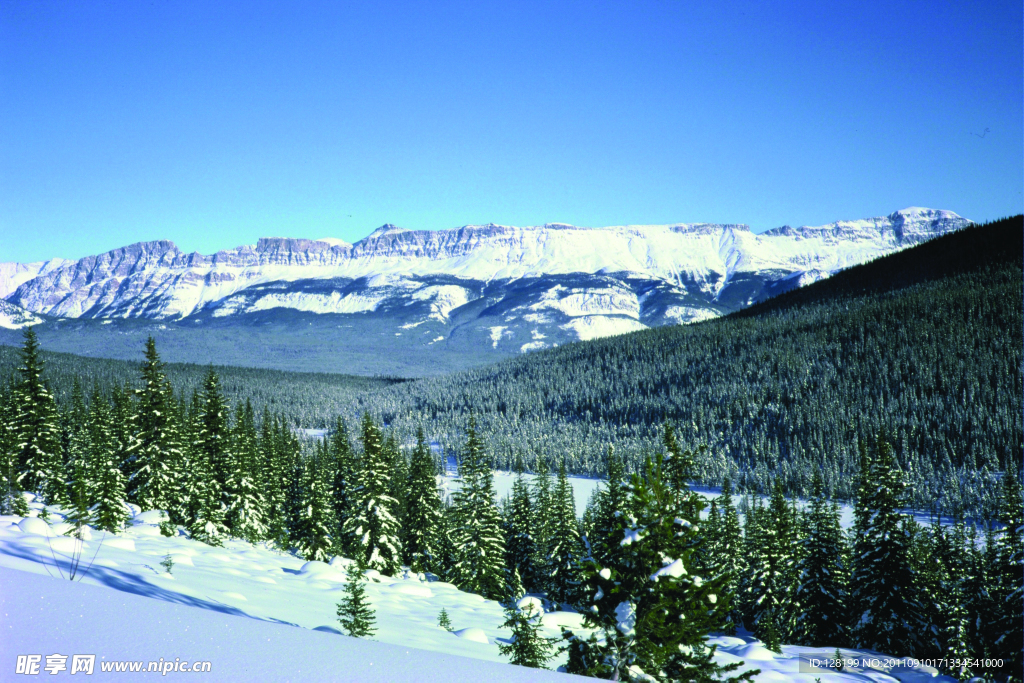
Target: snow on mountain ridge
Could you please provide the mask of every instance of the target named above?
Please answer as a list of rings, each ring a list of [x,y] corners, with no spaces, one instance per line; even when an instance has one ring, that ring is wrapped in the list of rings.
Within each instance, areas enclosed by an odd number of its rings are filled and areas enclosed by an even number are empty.
[[[588,228],[556,223],[531,227],[472,225],[441,231],[407,230],[386,224],[352,245],[336,239],[262,238],[256,243],[208,255],[183,253],[169,240],[142,242],[74,261],[33,264],[0,264],[0,294],[28,311],[63,317],[136,317],[167,319],[188,317],[247,288],[268,283],[335,278],[357,279],[379,276],[443,276],[464,281],[490,282],[584,273],[663,282],[718,297],[736,277],[768,273],[773,280],[813,271],[814,279],[971,223],[951,212],[912,207],[881,217],[794,229],[786,226],[755,235],[747,225],[705,223]],[[279,304],[306,310],[336,311],[339,302],[287,296]],[[434,314],[441,318],[470,298],[450,289],[436,305]],[[419,298],[437,298],[424,292]]]

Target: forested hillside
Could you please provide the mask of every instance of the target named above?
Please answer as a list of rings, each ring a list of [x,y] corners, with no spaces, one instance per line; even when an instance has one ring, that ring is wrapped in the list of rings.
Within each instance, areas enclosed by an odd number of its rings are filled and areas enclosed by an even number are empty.
[[[566,455],[573,471],[598,474],[604,471],[603,453],[614,443],[634,468],[665,420],[679,425],[684,440],[707,444],[709,456],[699,465],[704,482],[717,485],[729,473],[742,489],[766,491],[777,474],[789,493],[808,493],[813,472],[821,470],[829,493],[848,499],[853,493],[849,474],[857,469],[857,442],[881,431],[891,435],[900,465],[912,475],[915,506],[982,512],[990,506],[988,473],[1020,469],[1022,446],[1022,219],[1018,217],[961,231],[864,266],[732,316],[695,325],[656,329],[532,354],[474,371],[407,384],[361,396],[357,413],[365,407],[405,433],[421,422],[437,435],[456,435],[469,413],[475,413],[500,468],[509,467],[515,454],[523,453],[531,466],[537,454]]]
[[[314,373],[301,373],[232,366],[214,366],[227,395],[234,402],[251,401],[260,413],[264,407],[272,412],[287,415],[292,424],[303,427],[325,427],[334,421],[335,416],[350,409],[359,394],[403,381],[396,378]],[[39,351],[45,365],[45,378],[60,405],[69,401],[73,381],[76,377],[87,394],[95,387],[106,393],[115,386],[138,386],[144,346],[141,342],[137,347],[138,362],[86,357],[54,352]],[[176,363],[165,365],[167,376],[179,396],[189,397],[200,390],[209,366]],[[0,387],[11,384],[22,360],[19,347],[0,346]]]
[[[495,467],[510,468],[517,454],[533,469],[540,454],[552,463],[564,457],[571,472],[603,475],[607,445],[614,445],[632,470],[655,443],[663,421],[676,423],[685,442],[709,446],[697,470],[704,483],[716,485],[728,474],[741,490],[767,491],[778,476],[789,494],[807,494],[814,471],[821,470],[828,494],[849,499],[853,493],[849,473],[857,470],[857,442],[884,431],[895,444],[898,463],[910,473],[915,506],[988,515],[992,510],[990,476],[1007,469],[1020,472],[1022,445],[1022,219],[1017,217],[955,233],[859,267],[725,318],[689,326],[667,327],[525,355],[489,367],[416,382],[219,367],[225,393],[234,402],[251,401],[258,416],[265,407],[298,426],[326,428],[340,415],[355,430],[363,412],[368,411],[408,443],[419,426],[447,448],[460,442],[469,414],[475,414]],[[139,381],[139,364],[44,353],[47,380],[62,404],[76,375],[86,392]],[[205,367],[171,364],[166,371],[179,397],[186,398],[201,386]],[[0,384],[12,375],[19,359],[16,348],[0,347]]]

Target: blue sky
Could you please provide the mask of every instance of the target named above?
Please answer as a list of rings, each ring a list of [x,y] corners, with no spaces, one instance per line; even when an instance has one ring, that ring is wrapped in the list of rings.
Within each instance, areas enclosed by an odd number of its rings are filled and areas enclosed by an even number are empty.
[[[413,229],[442,229],[470,223],[599,225],[708,221],[749,223],[754,230],[880,215],[911,205],[949,209],[978,221],[1021,212],[1024,198],[1022,2],[911,2],[701,3],[673,1],[453,3],[180,2],[176,0],[85,3],[7,0],[0,4],[0,261],[82,256],[146,239],[172,239],[184,250],[208,253],[270,236],[361,238],[386,221]]]

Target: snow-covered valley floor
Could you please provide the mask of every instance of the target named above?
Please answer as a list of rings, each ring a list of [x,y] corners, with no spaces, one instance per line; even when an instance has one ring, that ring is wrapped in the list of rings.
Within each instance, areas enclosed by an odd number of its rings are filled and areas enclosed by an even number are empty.
[[[335,610],[343,592],[345,559],[336,557],[331,563],[311,562],[267,548],[233,540],[217,549],[179,535],[171,538],[160,535],[158,512],[136,514],[128,530],[117,536],[94,531],[85,544],[83,567],[97,554],[80,582],[61,580],[76,541],[61,534],[68,528],[51,507],[50,525],[36,517],[0,517],[0,680],[13,677],[18,655],[41,654],[40,675],[51,677],[43,670],[47,655],[96,654],[95,678],[130,680],[132,674],[100,672],[100,661],[208,660],[213,664],[207,680],[495,681],[572,680],[563,674],[509,666],[498,652],[498,642],[511,634],[501,628],[504,617],[500,604],[412,573],[397,577],[370,576],[366,591],[376,612],[375,642],[340,636]],[[783,655],[770,653],[751,637],[718,637],[718,659],[724,663],[741,659],[762,671],[758,681],[948,681],[927,669],[799,673],[800,660],[831,655],[835,650],[783,646]],[[570,612],[551,612],[542,617],[549,635],[557,637],[561,624],[578,630],[582,617]],[[455,630],[452,634],[436,625],[442,607],[449,613]],[[160,561],[169,556],[174,563],[169,574]],[[33,516],[42,507],[33,503]]]

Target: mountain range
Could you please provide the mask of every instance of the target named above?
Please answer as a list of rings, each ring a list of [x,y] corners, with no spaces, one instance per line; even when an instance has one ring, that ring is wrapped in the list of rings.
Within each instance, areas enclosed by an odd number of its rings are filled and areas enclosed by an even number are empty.
[[[398,371],[408,375],[433,374],[546,347],[666,325],[694,322],[724,315],[878,257],[972,224],[953,212],[913,207],[881,217],[794,228],[786,225],[756,235],[746,225],[702,223],[587,228],[558,224],[530,227],[483,225],[436,231],[411,231],[386,224],[353,245],[337,239],[270,238],[211,255],[183,252],[171,241],[143,242],[77,260],[57,259],[28,264],[0,263],[0,327],[11,329],[36,323],[44,347],[94,355],[137,358],[139,338],[152,333],[175,360],[363,373]],[[10,343],[11,334],[0,333],[0,342]]]

